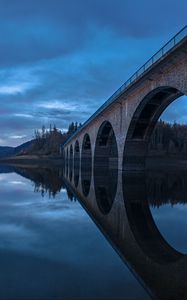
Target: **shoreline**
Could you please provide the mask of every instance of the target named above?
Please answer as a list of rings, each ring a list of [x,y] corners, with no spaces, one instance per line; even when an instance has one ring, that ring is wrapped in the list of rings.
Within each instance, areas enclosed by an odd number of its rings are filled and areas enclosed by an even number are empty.
[[[32,155],[23,155],[21,156],[14,156],[10,157],[0,158],[0,164],[25,166],[28,165],[32,167],[39,167],[43,166],[44,167],[48,166],[55,167],[60,166],[62,167],[64,162],[62,157],[56,156]],[[187,167],[187,158],[181,157],[175,158],[177,157],[166,157],[152,156],[148,156],[146,159],[145,170],[158,169],[164,168],[171,169],[175,168],[186,169]]]
[[[35,155],[29,155],[27,156],[26,155],[22,156],[1,158],[0,160],[0,164],[15,165],[19,165],[19,166],[23,165],[24,166],[28,165],[33,167],[44,166],[48,165],[51,166],[62,166],[63,164],[63,159],[60,157],[54,157]]]

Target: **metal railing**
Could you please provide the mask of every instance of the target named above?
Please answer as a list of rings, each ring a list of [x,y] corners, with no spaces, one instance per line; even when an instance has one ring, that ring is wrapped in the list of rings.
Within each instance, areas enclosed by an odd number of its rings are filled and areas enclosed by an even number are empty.
[[[71,141],[75,135],[76,135],[84,128],[97,116],[107,107],[116,100],[119,96],[120,95],[139,79],[150,67],[164,56],[185,38],[187,37],[187,25],[183,28],[172,38],[157,52],[141,67],[117,90],[94,114],[70,137],[65,143],[64,146],[69,143],[70,139]]]

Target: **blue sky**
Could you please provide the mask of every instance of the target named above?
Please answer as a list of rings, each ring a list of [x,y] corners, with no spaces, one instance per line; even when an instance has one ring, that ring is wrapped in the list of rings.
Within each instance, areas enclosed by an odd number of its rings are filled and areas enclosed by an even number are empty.
[[[48,128],[50,123],[55,124],[58,128],[65,129],[71,121],[84,122],[118,87],[168,40],[186,24],[187,1],[181,0],[152,1],[144,0],[140,1],[80,0],[0,0],[0,35],[1,39],[0,56],[0,145],[18,145],[32,138],[34,129],[39,128],[44,124]],[[176,113],[185,119],[187,111],[184,100],[181,111]],[[177,120],[175,114],[173,119]]]

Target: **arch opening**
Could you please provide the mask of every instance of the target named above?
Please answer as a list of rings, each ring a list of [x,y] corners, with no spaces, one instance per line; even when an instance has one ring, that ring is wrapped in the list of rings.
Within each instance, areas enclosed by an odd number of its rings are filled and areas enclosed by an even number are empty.
[[[94,184],[96,199],[99,208],[102,213],[105,214],[109,213],[112,207],[115,197],[117,188],[118,170],[117,172],[118,166],[118,151],[116,139],[114,131],[110,122],[106,121],[101,124],[101,125],[98,131],[95,148],[94,157]],[[105,176],[102,175],[105,174]]]
[[[101,125],[98,132],[97,136],[96,141],[94,156],[94,169],[98,168],[105,167],[112,169],[117,169],[118,167],[118,151],[116,139],[114,131],[110,122],[106,121],[104,121]]]
[[[69,152],[67,147],[66,152],[66,175],[68,178],[68,173],[69,159]]]
[[[145,169],[146,161],[146,157],[148,149],[148,145],[151,138],[152,133],[159,118],[168,105],[178,98],[183,95],[178,89],[170,87],[161,87],[154,90],[147,95],[142,101],[139,105],[135,112],[133,116],[127,133],[124,150],[123,159],[123,170],[132,170],[136,171]]]
[[[91,143],[90,138],[88,134],[85,134],[82,145],[81,162],[81,179],[82,189],[84,196],[88,196],[90,188],[91,181],[92,167],[92,158]]]
[[[73,147],[71,144],[70,148],[70,152],[69,167],[69,177],[70,181],[72,181],[72,177],[73,167]]]
[[[65,149],[63,149],[62,154],[62,166],[63,176],[65,176],[65,173],[66,169],[65,171],[66,167],[66,156]]]
[[[80,151],[79,142],[77,141],[75,142],[74,153],[74,181],[75,187],[77,187],[79,182],[80,165]]]

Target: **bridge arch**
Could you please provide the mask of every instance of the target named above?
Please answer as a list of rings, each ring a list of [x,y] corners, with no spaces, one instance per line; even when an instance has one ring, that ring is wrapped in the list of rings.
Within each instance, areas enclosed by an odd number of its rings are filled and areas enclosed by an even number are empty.
[[[168,105],[178,98],[184,94],[174,87],[167,86],[163,86],[157,88],[153,90],[145,96],[136,109],[134,115],[133,115],[127,132],[124,149],[123,160],[123,170],[141,170],[145,168],[145,160],[147,152],[149,142],[154,128],[159,118]]]
[[[115,169],[118,167],[118,151],[116,139],[114,131],[110,122],[108,121],[104,121],[99,128],[97,136],[95,145],[94,158],[94,171],[97,167],[102,168],[100,167],[105,167]]]
[[[69,165],[68,167],[69,163],[69,151],[67,146],[66,153],[66,176],[68,176],[68,169]]]
[[[82,189],[84,196],[88,196],[90,188],[92,171],[92,157],[91,142],[90,137],[87,132],[84,136],[82,144],[81,159],[81,179]]]
[[[114,131],[110,122],[105,120],[100,126],[98,131],[95,145],[94,158],[94,185],[95,193],[97,204],[102,214],[108,214],[112,207],[115,198],[117,187],[117,177],[118,171],[117,173],[118,163],[118,151],[116,139]],[[102,175],[105,174],[105,176]]]
[[[79,182],[80,166],[80,148],[78,140],[76,140],[74,148],[74,181],[75,187],[77,187]]]
[[[65,161],[66,163],[66,156],[65,149],[63,149],[62,152],[62,161],[63,169],[62,167],[63,172],[63,176],[65,176],[66,167],[65,163],[66,165]]]
[[[70,151],[69,166],[69,178],[71,182],[72,180],[73,166],[73,147],[71,143],[70,147]]]

